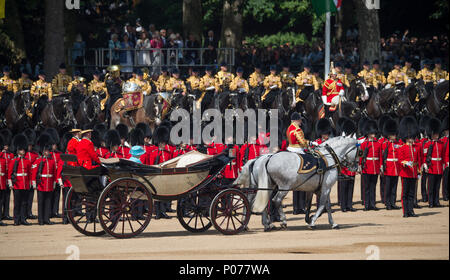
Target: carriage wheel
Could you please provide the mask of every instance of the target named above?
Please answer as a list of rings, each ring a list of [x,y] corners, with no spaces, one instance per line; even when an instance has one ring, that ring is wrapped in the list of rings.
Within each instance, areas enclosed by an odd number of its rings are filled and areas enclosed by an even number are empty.
[[[226,235],[231,235],[236,234],[242,231],[246,228],[250,218],[250,206],[247,197],[240,191],[236,189],[226,189],[217,194],[215,198],[214,198],[210,207],[210,215],[213,225],[218,231]]]
[[[98,195],[79,193],[75,192],[73,188],[70,188],[67,195],[65,203],[66,209],[65,214],[72,225],[77,231],[87,236],[100,236],[105,234],[105,232],[101,226],[97,217],[97,207],[96,209]]]
[[[183,198],[179,199],[177,203],[177,217],[182,226],[187,230],[194,233],[203,232],[209,229],[212,225],[211,221],[209,217],[209,207],[211,204],[212,198],[210,192],[200,191],[196,191]]]
[[[148,189],[143,184],[136,180],[131,178],[120,178],[109,184],[102,192],[99,198],[97,207],[100,224],[105,231],[110,235],[117,238],[128,238],[137,236],[147,227],[150,221],[153,208],[152,196]]]

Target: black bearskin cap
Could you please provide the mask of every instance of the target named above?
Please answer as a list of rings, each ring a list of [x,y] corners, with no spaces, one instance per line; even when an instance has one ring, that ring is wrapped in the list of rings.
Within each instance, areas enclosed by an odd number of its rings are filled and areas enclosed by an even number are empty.
[[[397,122],[393,119],[389,119],[385,121],[383,126],[382,129],[383,135],[387,136],[392,135],[397,135],[398,133],[398,126]]]
[[[50,135],[51,136],[52,144],[54,144],[58,145],[60,142],[60,138],[58,133],[56,129],[54,128],[49,128],[45,129],[44,133],[46,133]]]
[[[16,135],[15,135],[12,141],[12,144],[14,152],[16,152],[19,150],[25,150],[25,152],[28,148],[28,140],[26,136],[22,134],[18,134]]]
[[[105,137],[104,137],[106,145],[107,148],[112,149],[110,148],[114,146],[118,146],[121,144],[121,140],[119,132],[116,130],[109,130],[105,133]]]
[[[47,133],[44,133],[40,135],[36,142],[36,143],[38,147],[38,151],[42,154],[44,150],[51,150],[52,148],[52,136]]]
[[[328,135],[332,134],[332,129],[330,121],[326,118],[322,118],[318,120],[316,124],[316,130],[317,136],[328,134]]]
[[[337,128],[337,134],[340,135],[344,134],[348,136],[349,135],[353,133],[356,133],[357,129],[355,122],[351,119],[347,117],[343,117],[338,120],[336,130]]]
[[[94,146],[94,147],[98,148],[101,147],[102,138],[100,132],[96,130],[93,130],[91,133],[91,140]]]
[[[130,144],[131,146],[142,145],[140,146],[144,145],[144,134],[142,130],[137,128],[133,129],[132,129],[130,133]]]
[[[129,140],[128,139],[128,135],[129,135],[128,131],[128,127],[124,124],[119,124],[116,126],[116,130],[117,130],[119,134],[121,139]]]
[[[378,133],[378,129],[377,122],[373,120],[370,119],[366,121],[363,126],[364,134],[365,135],[372,134],[376,134]]]
[[[416,138],[419,133],[419,128],[417,122],[415,118],[411,116],[405,116],[401,121],[399,127],[399,137],[404,140],[408,138]]]
[[[159,126],[155,131],[153,141],[154,139],[154,143],[157,145],[160,143],[169,143],[170,135],[170,131],[168,127],[164,126]]]
[[[28,128],[23,131],[23,134],[27,137],[29,144],[34,145],[36,143],[36,139],[37,137],[36,133],[33,129],[29,128]]]
[[[428,135],[431,136],[434,134],[439,134],[441,129],[441,122],[440,120],[436,118],[431,118],[428,123],[427,130],[426,130]]]

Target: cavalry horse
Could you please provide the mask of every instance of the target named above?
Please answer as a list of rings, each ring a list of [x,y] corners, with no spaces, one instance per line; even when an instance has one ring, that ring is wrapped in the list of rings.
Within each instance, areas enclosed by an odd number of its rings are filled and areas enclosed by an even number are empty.
[[[449,81],[445,80],[435,86],[435,87],[426,99],[425,104],[425,114],[430,114],[434,117],[438,117],[438,118],[442,119],[448,114],[449,96]]]
[[[71,97],[67,94],[63,94],[58,96],[54,96],[51,101],[46,102],[46,97],[42,100],[46,103],[42,110],[36,118],[40,121],[34,125],[37,127],[41,126],[44,127],[49,127],[57,129],[60,133],[64,128],[77,127],[77,122],[74,116]],[[40,102],[40,100],[37,101]]]
[[[32,123],[31,120],[27,114],[27,111],[31,110],[31,95],[29,90],[25,90],[15,95],[7,108],[4,116],[5,118],[6,126],[11,130],[15,132],[23,131],[24,129],[32,127]]]
[[[256,190],[256,194],[250,193],[248,198],[251,203],[251,212],[256,213],[262,213],[262,222],[265,231],[271,231],[275,226],[270,221],[267,211],[267,206],[273,192],[277,191],[272,201],[280,216],[282,229],[287,227],[287,220],[281,205],[282,201],[290,190],[305,191],[307,195],[306,201],[307,205],[305,219],[310,228],[315,228],[316,221],[326,207],[329,223],[333,229],[340,227],[333,221],[330,200],[331,187],[337,182],[340,167],[344,166],[352,170],[356,170],[360,152],[356,138],[352,136],[341,136],[332,138],[318,146],[315,150],[319,156],[317,160],[311,155],[305,156],[290,152],[282,152],[264,155],[245,164],[241,173],[234,183],[243,187]],[[320,198],[318,209],[314,216],[310,218],[311,198],[314,193]]]
[[[93,94],[93,95],[85,97],[81,102],[78,107],[78,109],[75,114],[75,117],[79,126],[82,127],[85,125],[91,125],[97,122],[103,122],[105,119],[105,114],[101,110],[100,99],[101,97],[97,94]]]

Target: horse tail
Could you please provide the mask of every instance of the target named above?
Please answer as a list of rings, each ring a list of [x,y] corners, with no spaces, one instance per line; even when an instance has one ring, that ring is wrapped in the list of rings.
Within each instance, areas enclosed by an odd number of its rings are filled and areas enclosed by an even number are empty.
[[[266,156],[258,158],[259,164],[257,175],[257,187],[262,190],[258,190],[252,207],[252,212],[256,213],[260,213],[264,211],[268,204],[270,197],[272,191],[267,189],[269,189],[269,182],[270,178],[267,169],[267,165],[271,156]]]

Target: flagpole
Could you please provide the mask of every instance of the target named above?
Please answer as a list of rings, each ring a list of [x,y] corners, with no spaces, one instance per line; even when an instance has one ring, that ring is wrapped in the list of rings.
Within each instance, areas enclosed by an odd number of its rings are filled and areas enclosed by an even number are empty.
[[[325,81],[328,77],[330,64],[330,18],[331,14],[330,12],[326,12],[326,16],[325,35],[325,73],[324,71],[325,77],[324,76]]]

